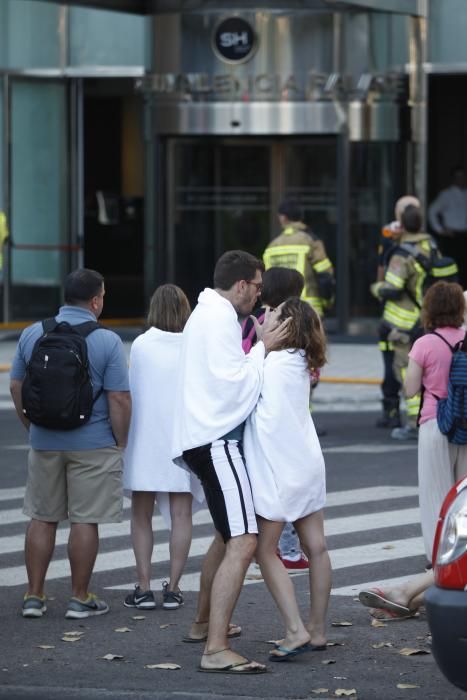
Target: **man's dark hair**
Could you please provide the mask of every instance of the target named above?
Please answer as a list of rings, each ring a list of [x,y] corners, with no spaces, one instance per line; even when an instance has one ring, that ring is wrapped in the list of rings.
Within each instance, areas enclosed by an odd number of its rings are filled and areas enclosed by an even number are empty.
[[[287,217],[291,221],[302,221],[302,210],[298,202],[295,200],[288,199],[281,202],[278,209],[279,214]]]
[[[263,262],[247,252],[239,250],[233,250],[225,253],[220,257],[216,264],[214,272],[214,288],[220,289],[226,291],[230,289],[237,282],[241,280],[250,281],[255,277],[257,270],[264,271],[264,266]]]
[[[409,205],[403,212],[401,216],[401,223],[404,230],[411,233],[417,233],[421,230],[422,222],[422,217],[420,209],[417,206]]]
[[[65,280],[64,287],[64,298],[67,305],[79,305],[85,302],[89,302],[94,297],[98,295],[101,291],[104,280],[103,276],[98,272],[90,269],[80,268],[70,273]]]
[[[272,267],[263,274],[263,286],[261,296],[262,303],[274,308],[278,306],[283,302],[290,297],[300,297],[302,293],[304,285],[304,277],[299,271],[292,269],[281,267]]]

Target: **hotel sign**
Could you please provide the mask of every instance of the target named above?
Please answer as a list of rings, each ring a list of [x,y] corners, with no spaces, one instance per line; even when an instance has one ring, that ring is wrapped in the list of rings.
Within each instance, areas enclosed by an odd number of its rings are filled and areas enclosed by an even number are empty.
[[[306,74],[299,77],[292,74],[286,75],[269,73],[253,74],[239,77],[228,73],[211,74],[205,73],[176,73],[150,74],[138,81],[137,87],[143,91],[151,93],[159,100],[173,100],[195,102],[238,101],[278,101],[282,102],[309,101],[376,101],[407,102],[408,77],[402,73],[366,73],[356,76],[337,73],[327,74],[311,70]]]
[[[223,20],[218,23],[214,30],[212,38],[212,45],[214,52],[220,60],[232,64],[244,63],[252,58],[257,48],[258,44],[256,33],[250,24],[244,19],[238,16],[234,16]]]

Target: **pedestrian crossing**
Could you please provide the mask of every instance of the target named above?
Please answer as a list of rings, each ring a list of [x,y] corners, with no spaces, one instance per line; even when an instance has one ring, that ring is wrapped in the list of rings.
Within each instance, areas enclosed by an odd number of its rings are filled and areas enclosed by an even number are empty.
[[[354,595],[360,588],[375,585],[381,582],[368,580],[368,571],[373,565],[393,576],[400,573],[401,562],[410,563],[411,558],[422,556],[424,551],[420,533],[416,486],[376,486],[327,493],[325,528],[334,573],[344,569],[354,573],[352,585],[338,586],[332,592],[336,595]],[[22,512],[20,499],[24,496],[24,488],[0,489],[0,586],[11,587],[24,586],[27,581],[23,558],[24,532],[28,518]],[[94,571],[99,578],[99,586],[114,590],[132,589],[134,582],[134,557],[130,541],[129,500],[125,499],[124,522],[99,526],[101,548]],[[207,510],[201,510],[194,515],[193,539],[186,571],[180,583],[183,591],[198,591],[202,559],[212,539],[211,519]],[[153,521],[156,543],[152,560],[155,572],[168,572],[169,556],[169,533],[162,517],[155,514]],[[50,565],[47,577],[48,582],[69,578],[69,565],[66,555],[68,529],[65,525],[58,528],[55,555]],[[245,579],[246,585],[257,585],[262,583],[258,568],[252,563]],[[152,580],[153,590],[160,589],[163,577]],[[360,570],[362,579],[355,583],[355,576]],[[300,572],[292,575],[302,576],[307,574]],[[420,570],[414,567],[413,574]],[[349,547],[349,535],[352,539]]]

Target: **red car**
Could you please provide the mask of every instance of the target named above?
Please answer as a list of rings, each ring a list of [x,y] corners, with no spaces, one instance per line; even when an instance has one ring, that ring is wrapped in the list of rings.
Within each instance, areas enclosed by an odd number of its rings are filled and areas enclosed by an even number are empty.
[[[467,690],[467,515],[467,477],[463,477],[449,492],[442,506],[435,536],[432,561],[434,565],[435,584],[425,592],[425,602],[432,639],[433,654],[441,670],[448,680],[458,687]]]

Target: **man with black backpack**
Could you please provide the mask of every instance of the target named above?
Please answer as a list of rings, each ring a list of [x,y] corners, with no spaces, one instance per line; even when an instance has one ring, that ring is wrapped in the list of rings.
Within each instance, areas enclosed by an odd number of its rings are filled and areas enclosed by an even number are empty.
[[[68,552],[70,562],[72,595],[65,616],[74,620],[107,613],[110,606],[87,591],[98,550],[98,523],[121,521],[123,500],[122,485],[122,450],[126,445],[131,409],[127,364],[122,342],[116,334],[100,326],[97,321],[102,311],[105,291],[103,277],[93,270],[79,269],[67,275],[64,288],[65,303],[55,318],[34,324],[23,330],[12,365],[10,390],[19,417],[29,433],[30,448],[24,510],[31,520],[26,533],[25,556],[29,585],[23,601],[22,615],[29,618],[42,617],[46,610],[45,578],[54,549],[57,524],[65,519],[70,521]]]

